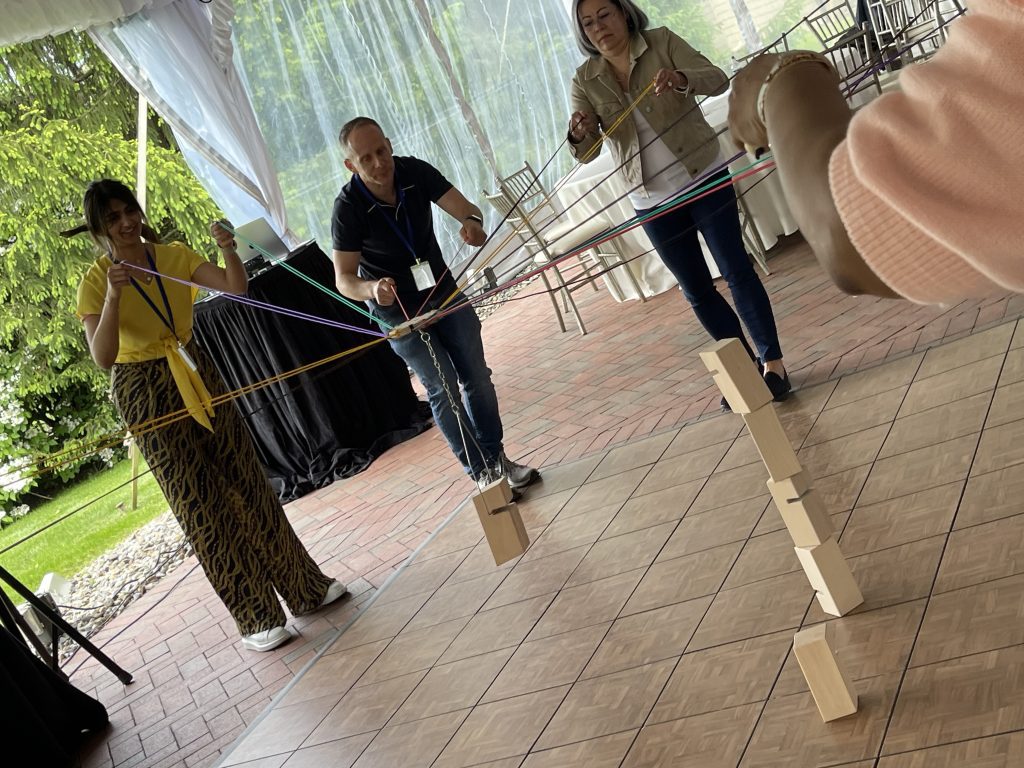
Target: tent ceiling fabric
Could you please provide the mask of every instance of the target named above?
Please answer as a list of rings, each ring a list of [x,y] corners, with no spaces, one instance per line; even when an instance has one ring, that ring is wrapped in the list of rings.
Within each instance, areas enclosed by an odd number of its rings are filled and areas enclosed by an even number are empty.
[[[117,23],[97,25],[88,30],[93,40],[123,76],[169,124],[190,167],[225,213],[236,222],[266,216],[285,239],[290,239],[284,200],[274,167],[248,97],[231,58],[230,22],[234,11],[232,0],[216,0],[201,3],[196,0],[177,0],[159,7],[149,7]]]
[[[122,19],[143,9],[166,5],[176,0],[0,0],[0,18],[4,19],[0,30],[0,45],[9,45],[29,41],[50,35],[55,35],[72,30],[83,30],[94,25],[113,22]]]

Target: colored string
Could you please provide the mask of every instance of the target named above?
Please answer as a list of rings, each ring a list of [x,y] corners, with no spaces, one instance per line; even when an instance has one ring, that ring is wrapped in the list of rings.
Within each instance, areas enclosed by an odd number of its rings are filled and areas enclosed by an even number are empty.
[[[363,307],[320,283],[289,264],[286,259],[276,258],[260,245],[239,234],[230,224],[221,221],[217,224],[230,233],[237,239],[250,246],[272,263],[284,268],[329,296],[337,300],[376,323],[381,324],[390,329],[391,326],[375,317]]]
[[[736,175],[701,191],[695,191],[684,199],[674,201],[650,212],[640,220],[634,221],[621,228],[619,232],[605,236],[600,240],[584,247],[577,248],[534,270],[529,271],[506,284],[464,302],[458,303],[435,316],[435,321],[470,304],[474,304],[497,293],[519,284],[564,261],[623,233],[642,225],[645,221],[655,219],[681,208],[690,203],[732,185],[736,181],[757,174],[769,166],[765,165]]]
[[[328,319],[289,308],[282,307],[241,295],[224,292],[218,294],[228,300],[297,319],[303,320],[341,329],[383,338],[386,335],[381,332]],[[124,262],[129,268],[194,288],[210,289],[206,286],[192,281],[170,276],[148,268]]]
[[[87,441],[81,444],[56,452],[45,457],[27,459],[23,467],[7,467],[5,474],[13,478],[0,484],[2,488],[11,487],[25,480],[47,474],[69,464],[79,461],[104,449],[116,446],[125,440],[125,431],[116,431]],[[211,398],[206,402],[213,406],[225,403],[326,364],[336,361],[383,342],[385,338],[378,338],[355,347],[239,388]],[[134,437],[151,432],[185,418],[192,418],[188,409],[183,408],[140,423],[127,426],[126,431]],[[32,471],[22,472],[29,467],[36,467]]]
[[[398,294],[397,290],[394,291],[396,301],[405,319],[407,323],[410,319],[410,318],[404,307]]]

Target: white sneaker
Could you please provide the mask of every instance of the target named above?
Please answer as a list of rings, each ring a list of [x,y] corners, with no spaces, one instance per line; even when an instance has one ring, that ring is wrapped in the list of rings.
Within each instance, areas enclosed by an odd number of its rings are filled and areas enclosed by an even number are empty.
[[[540,473],[535,469],[515,462],[508,458],[506,454],[502,452],[499,457],[499,468],[501,473],[508,478],[509,484],[513,489],[519,489],[524,488],[540,479]]]
[[[346,585],[335,579],[330,584],[324,598],[319,607],[322,608],[344,597],[349,594]]]
[[[246,649],[259,652],[265,652],[270,651],[286,643],[292,639],[291,633],[283,626],[279,626],[271,629],[259,632],[253,634],[242,638],[242,644]]]

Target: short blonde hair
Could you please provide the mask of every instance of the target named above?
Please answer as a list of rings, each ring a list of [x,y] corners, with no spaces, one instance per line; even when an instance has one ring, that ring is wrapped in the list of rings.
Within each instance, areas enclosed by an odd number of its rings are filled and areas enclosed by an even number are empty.
[[[622,11],[626,18],[628,30],[631,38],[648,27],[649,23],[648,16],[631,0],[609,0]],[[581,52],[590,57],[597,57],[601,54],[588,39],[579,19],[578,7],[582,0],[575,0],[572,7],[573,27],[576,42]]]

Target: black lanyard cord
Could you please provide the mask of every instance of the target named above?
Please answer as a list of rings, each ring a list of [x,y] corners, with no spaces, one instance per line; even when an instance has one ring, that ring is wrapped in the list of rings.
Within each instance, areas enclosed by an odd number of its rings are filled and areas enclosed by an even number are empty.
[[[394,211],[394,220],[384,211],[385,206],[372,195],[358,174],[353,177],[353,183],[371,205],[370,210],[374,207],[378,208],[385,220],[416,261],[419,261],[413,242],[414,236],[410,213],[407,205],[405,213],[405,227],[406,231],[404,235],[399,226],[399,214],[405,202],[405,193],[396,174],[394,180],[396,191],[396,205]]]
[[[175,331],[173,313],[166,291],[161,278],[157,271],[155,262],[147,247],[145,253],[151,269],[154,275],[166,312],[166,316],[160,310],[152,299],[141,287],[134,277],[129,276],[130,283],[162,322],[171,332],[175,339],[180,342]]]

